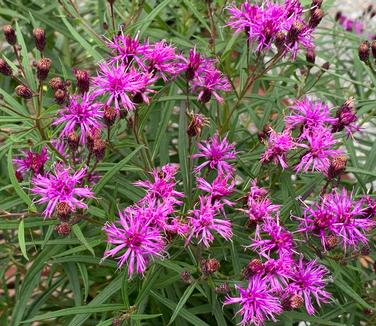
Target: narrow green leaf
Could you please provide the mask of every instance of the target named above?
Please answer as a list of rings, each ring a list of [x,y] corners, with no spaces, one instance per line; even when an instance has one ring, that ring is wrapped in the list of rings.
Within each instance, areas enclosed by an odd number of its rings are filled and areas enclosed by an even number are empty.
[[[171,325],[179,314],[179,313],[191,295],[196,287],[197,282],[193,282],[189,287],[188,286],[184,293],[181,297],[172,315],[168,324],[169,325]]]
[[[81,230],[79,225],[78,224],[74,224],[72,228],[73,231],[76,236],[83,244],[92,254],[95,258],[95,253],[89,242],[88,242],[86,238],[83,234]]]
[[[29,260],[28,255],[27,257],[27,252],[25,242],[24,225],[24,219],[22,218],[19,224],[18,233],[18,239],[21,251],[24,257],[28,260]]]

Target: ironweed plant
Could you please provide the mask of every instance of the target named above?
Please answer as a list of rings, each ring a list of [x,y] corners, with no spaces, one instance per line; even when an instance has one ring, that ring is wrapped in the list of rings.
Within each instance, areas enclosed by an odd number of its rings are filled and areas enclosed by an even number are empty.
[[[376,325],[375,225],[376,199],[373,191],[376,179],[375,104],[376,80],[376,43],[369,28],[376,11],[370,5],[359,20],[351,20],[329,0],[243,1],[207,0],[57,1],[1,0],[0,117],[0,256],[1,266],[0,325],[197,325]]]

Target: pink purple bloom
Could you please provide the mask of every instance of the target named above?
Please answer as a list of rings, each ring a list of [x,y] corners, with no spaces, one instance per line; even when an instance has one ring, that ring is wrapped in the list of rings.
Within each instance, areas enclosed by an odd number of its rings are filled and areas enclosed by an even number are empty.
[[[212,70],[216,68],[214,68],[214,60],[205,58],[201,54],[196,52],[196,48],[190,50],[188,59],[183,56],[180,56],[181,63],[179,63],[179,67],[181,71],[185,71],[186,77],[190,82],[194,78],[203,74],[208,70]]]
[[[71,133],[76,130],[80,130],[80,143],[85,144],[86,137],[88,132],[91,128],[100,128],[101,124],[100,122],[102,115],[99,111],[99,106],[93,103],[93,98],[86,92],[83,96],[72,96],[69,101],[66,107],[59,111],[60,117],[52,124],[57,125],[64,124],[64,128],[61,132],[61,136],[66,137]]]
[[[325,104],[320,101],[313,101],[308,98],[304,98],[306,99],[296,101],[294,105],[290,109],[294,112],[285,118],[286,125],[290,128],[294,128],[298,126],[305,128],[314,128],[318,126],[323,126],[326,124],[333,124],[336,122],[336,118],[330,117],[329,107]]]
[[[18,173],[22,175],[26,172],[31,171],[35,174],[44,174],[44,165],[47,160],[48,160],[47,150],[44,146],[40,153],[29,151],[23,151],[24,157],[15,159],[12,161],[17,165],[17,169],[16,173]]]
[[[242,317],[241,325],[243,326],[251,324],[258,326],[264,325],[265,321],[269,319],[276,322],[275,316],[279,314],[283,311],[278,298],[273,295],[273,290],[268,287],[266,280],[257,275],[250,279],[247,288],[243,288],[237,285],[235,287],[239,292],[239,297],[227,297],[224,303],[225,305],[232,304],[240,304],[241,308],[238,312]]]
[[[313,171],[319,171],[323,172],[327,171],[330,165],[330,159],[343,152],[340,150],[332,149],[335,144],[335,140],[330,130],[324,127],[318,127],[313,130],[304,130],[300,138],[306,140],[308,144],[299,143],[299,146],[307,149],[307,152],[302,156],[299,164],[294,168],[298,172],[302,171],[306,172],[310,170]]]
[[[128,276],[130,277],[137,273],[143,274],[153,258],[162,258],[164,254],[164,248],[165,244],[158,228],[151,226],[149,221],[145,218],[143,208],[128,207],[123,212],[119,212],[120,218],[118,223],[107,223],[103,229],[108,237],[107,241],[116,247],[105,252],[104,258],[117,256],[119,269],[127,262],[128,268]]]
[[[288,281],[292,270],[294,265],[294,261],[291,255],[283,255],[275,259],[269,258],[264,264],[265,279],[269,284],[270,288],[276,293],[280,292],[288,285]]]
[[[190,213],[191,214],[188,218],[191,229],[189,236],[187,238],[186,243],[188,244],[194,236],[197,239],[199,244],[201,243],[207,247],[209,247],[211,242],[215,241],[214,240],[213,232],[215,232],[219,235],[226,240],[231,240],[232,236],[232,231],[231,222],[227,220],[223,219],[216,218],[217,214],[222,210],[223,206],[218,200],[214,200],[209,196],[200,196],[200,201],[199,205],[194,208]]]
[[[232,167],[228,160],[232,160],[236,158],[235,145],[228,142],[225,136],[221,141],[217,132],[208,140],[198,144],[199,153],[192,155],[192,158],[198,158],[202,157],[207,160],[195,168],[195,172],[197,173],[202,170],[205,166],[209,166],[211,170],[212,169],[216,169],[221,172],[230,173],[230,174],[234,171],[234,167]]]
[[[345,101],[345,102],[339,109],[336,113],[336,120],[333,126],[333,132],[336,132],[341,131],[345,129],[348,135],[352,135],[353,132],[358,131],[360,130],[359,126],[356,125],[357,119],[355,107],[354,100],[355,99],[351,98]]]
[[[87,172],[85,168],[77,171],[72,175],[70,168],[65,168],[60,164],[56,164],[53,172],[48,173],[43,176],[39,174],[32,178],[32,186],[31,191],[35,194],[41,196],[41,198],[35,202],[40,204],[44,203],[48,203],[43,213],[45,217],[51,217],[57,204],[61,202],[67,203],[73,212],[78,208],[86,209],[87,205],[83,201],[84,198],[93,198],[94,196],[93,192],[87,187],[82,187],[82,182]]]
[[[266,163],[273,161],[276,165],[279,163],[283,169],[287,168],[288,166],[286,162],[286,156],[289,151],[295,147],[295,145],[292,139],[290,130],[285,130],[281,133],[278,133],[272,129],[268,132],[268,140],[267,147],[266,151],[262,154],[261,158],[261,162]]]
[[[105,104],[111,106],[112,104],[119,113],[121,107],[128,111],[131,111],[135,109],[135,104],[131,98],[137,94],[144,94],[146,97],[146,93],[153,92],[148,88],[155,80],[150,73],[141,73],[132,68],[128,68],[128,66],[122,63],[109,64],[107,63],[100,63],[99,66],[100,70],[97,77],[93,78],[93,82],[95,89],[92,94],[93,97],[104,95],[108,98],[107,99]]]
[[[308,262],[304,262],[302,257],[292,271],[290,277],[289,284],[286,289],[286,294],[289,295],[297,294],[303,298],[307,312],[311,315],[315,313],[312,300],[314,298],[318,306],[322,303],[328,303],[331,296],[325,289],[328,280],[326,279],[328,272],[326,268],[318,264],[315,260]]]
[[[193,89],[199,91],[198,99],[204,103],[208,103],[213,95],[219,103],[223,103],[223,98],[219,95],[218,91],[223,91],[227,92],[231,90],[231,86],[227,78],[220,71],[215,69],[216,70],[207,70],[203,76],[198,76],[194,81],[193,85]]]
[[[144,67],[143,60],[142,62],[141,56],[145,54],[148,48],[148,46],[144,44],[140,44],[138,40],[138,35],[134,38],[128,35],[121,34],[116,36],[111,40],[106,43],[107,47],[111,48],[114,55],[110,62],[122,61],[125,65],[129,65],[133,59],[140,67]]]
[[[294,248],[294,241],[291,233],[284,227],[280,225],[278,217],[276,220],[272,219],[266,219],[262,225],[257,225],[255,234],[255,238],[251,241],[253,242],[248,247],[255,251],[259,254],[263,256],[268,258],[272,252],[276,251],[280,256],[291,256],[293,252]]]
[[[209,182],[204,179],[200,177],[196,178],[197,188],[202,190],[206,192],[211,195],[215,199],[220,199],[231,194],[234,190],[235,185],[235,181],[232,175],[230,174],[219,173],[217,177],[211,182]],[[233,204],[226,200],[226,204],[227,203]]]

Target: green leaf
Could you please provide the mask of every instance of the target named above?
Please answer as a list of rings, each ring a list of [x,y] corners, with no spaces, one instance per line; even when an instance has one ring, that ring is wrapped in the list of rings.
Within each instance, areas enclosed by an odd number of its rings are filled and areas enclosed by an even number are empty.
[[[98,194],[103,188],[111,179],[114,175],[120,171],[124,165],[130,161],[135,155],[143,146],[144,145],[140,145],[136,147],[134,151],[133,151],[127,156],[115,165],[109,170],[106,173],[100,180],[96,185],[93,190],[94,190],[95,194]]]
[[[29,260],[28,255],[27,257],[27,252],[25,242],[24,225],[24,219],[22,218],[19,224],[18,233],[18,239],[21,251],[24,257],[28,260]]]
[[[195,282],[188,287],[187,288],[184,293],[181,297],[172,315],[168,324],[169,325],[171,325],[179,314],[179,313],[191,295],[196,287],[197,283]]]
[[[86,239],[81,230],[79,225],[78,224],[74,224],[72,228],[73,231],[76,236],[83,244],[92,254],[95,258],[95,253],[93,249],[89,243]]]
[[[102,304],[97,306],[93,305],[82,306],[70,308],[63,309],[39,315],[31,319],[25,321],[21,323],[23,323],[35,321],[39,321],[54,318],[72,315],[88,314],[104,312],[118,311],[124,309],[124,306],[119,304]]]

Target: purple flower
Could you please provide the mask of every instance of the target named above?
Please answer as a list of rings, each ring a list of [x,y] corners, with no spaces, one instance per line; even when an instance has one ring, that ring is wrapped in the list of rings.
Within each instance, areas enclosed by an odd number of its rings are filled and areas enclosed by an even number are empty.
[[[186,241],[186,245],[191,241],[192,237],[199,239],[198,244],[203,243],[206,247],[210,247],[210,243],[214,241],[214,237],[212,233],[215,232],[219,234],[223,238],[226,240],[231,240],[232,236],[232,231],[231,222],[227,220],[215,218],[216,215],[222,210],[223,206],[218,200],[213,200],[212,196],[200,196],[200,201],[198,209],[197,206],[190,212],[191,216],[188,217],[191,230],[189,235]]]
[[[112,63],[117,61],[121,61],[128,66],[133,59],[140,67],[144,67],[143,60],[142,62],[141,56],[145,54],[148,48],[148,45],[140,44],[138,40],[138,35],[134,38],[128,35],[121,34],[114,37],[113,39],[106,43],[107,47],[111,48],[114,55],[110,62]]]
[[[248,216],[250,221],[255,222],[257,223],[265,220],[271,218],[273,214],[279,211],[280,206],[272,204],[271,200],[265,197],[261,198],[254,199],[253,197],[248,197],[248,203],[247,201],[248,209],[244,211],[246,212]]]
[[[202,190],[206,192],[215,199],[220,199],[231,194],[234,190],[235,184],[235,180],[231,174],[226,174],[219,172],[218,176],[211,182],[206,181],[205,179],[198,177],[196,179],[197,184],[197,188]],[[226,201],[227,205],[229,202],[232,206],[231,202]]]
[[[305,130],[300,137],[300,139],[304,139],[309,143],[307,144],[300,143],[299,146],[307,149],[307,152],[302,156],[299,164],[294,168],[298,172],[302,171],[306,172],[311,169],[311,171],[318,171],[323,172],[327,171],[330,165],[330,158],[342,153],[342,151],[333,149],[333,147],[335,144],[335,140],[332,134],[328,128],[322,127],[318,127],[313,130]]]
[[[227,26],[229,26],[237,32],[242,32],[244,31],[249,32],[253,26],[253,22],[256,21],[261,14],[261,8],[256,5],[252,5],[248,2],[244,2],[246,3],[241,4],[240,8],[236,7],[235,4],[230,5],[227,9],[230,15],[229,21]]]
[[[286,125],[290,128],[294,128],[298,126],[305,128],[314,128],[318,126],[323,126],[326,124],[333,124],[336,122],[336,118],[330,117],[329,107],[325,104],[320,101],[313,101],[306,97],[305,99],[295,102],[294,106],[290,107],[293,113],[285,118]]]
[[[132,68],[128,68],[125,64],[121,63],[112,64],[104,63],[100,63],[99,66],[100,70],[97,77],[93,78],[93,83],[96,88],[92,94],[95,98],[96,97],[104,94],[107,98],[106,104],[110,106],[114,104],[115,110],[120,111],[120,104],[126,111],[131,111],[135,109],[135,104],[132,100],[131,97],[137,94],[146,94],[152,91],[147,87],[155,81],[151,74],[141,73]]]
[[[296,294],[300,296],[304,299],[306,310],[311,315],[315,313],[312,301],[312,296],[316,302],[320,307],[320,303],[328,303],[331,295],[324,289],[327,283],[327,279],[324,278],[329,274],[326,268],[318,264],[315,260],[308,262],[304,262],[302,257],[291,272],[289,284],[286,289],[286,295],[292,295]]]
[[[262,225],[257,225],[255,234],[255,238],[251,241],[253,242],[248,247],[255,251],[259,254],[263,256],[268,258],[271,252],[275,251],[281,256],[288,255],[286,256],[291,256],[294,248],[294,241],[291,233],[285,228],[280,225],[278,217],[276,220],[272,219],[266,219]]]
[[[185,196],[184,194],[175,190],[174,187],[176,186],[175,175],[177,171],[177,166],[170,164],[166,164],[168,165],[163,166],[160,170],[154,169],[152,173],[153,179],[152,181],[148,180],[135,182],[134,184],[147,190],[144,198],[140,202],[142,203],[153,200],[166,202],[167,201],[173,204],[181,204],[180,198]]]
[[[93,97],[86,92],[83,96],[71,96],[69,103],[66,107],[59,111],[60,117],[54,121],[54,125],[64,124],[64,128],[61,132],[61,136],[65,137],[74,131],[80,128],[80,143],[85,144],[87,134],[91,128],[100,128],[101,126],[100,119],[102,118],[102,114],[99,111],[99,106],[93,103]]]
[[[272,319],[275,323],[276,321],[275,315],[282,313],[282,308],[279,302],[279,299],[272,295],[273,290],[268,287],[266,280],[257,275],[249,280],[248,287],[245,289],[237,285],[235,287],[239,292],[239,297],[227,297],[224,303],[225,305],[232,304],[240,304],[241,308],[238,312],[242,317],[242,320],[240,324],[244,326],[252,323],[257,326],[262,326],[266,320]]]
[[[236,159],[235,144],[229,144],[225,136],[221,141],[217,132],[208,140],[197,145],[200,151],[199,153],[192,155],[192,158],[197,158],[202,157],[206,159],[206,161],[195,168],[195,172],[197,173],[203,169],[207,165],[212,169],[216,169],[220,172],[223,172],[231,174],[235,169],[226,161]]]
[[[347,135],[351,135],[354,133],[352,132],[360,131],[360,127],[355,124],[357,120],[356,112],[355,107],[354,100],[355,99],[351,98],[347,100],[346,100],[342,106],[340,107],[336,113],[336,120],[333,126],[333,132],[338,132],[343,130],[344,128],[346,131]]]
[[[335,221],[331,227],[333,234],[337,236],[342,244],[345,250],[349,247],[355,248],[360,244],[367,244],[368,241],[365,233],[369,231],[376,226],[376,222],[369,218],[364,217],[365,213],[362,207],[363,203],[361,200],[355,202],[352,198],[352,195],[347,193],[346,189],[342,189],[342,192],[334,192],[324,198],[323,202],[323,206],[330,215],[335,216]]]
[[[198,99],[204,103],[208,103],[213,95],[219,103],[223,103],[223,99],[218,93],[218,91],[225,91],[227,92],[231,90],[231,86],[227,78],[220,71],[215,69],[216,70],[207,70],[203,76],[198,76],[194,81],[193,85],[193,89],[199,91]]]
[[[29,151],[23,151],[24,157],[22,158],[13,159],[13,163],[17,165],[18,167],[16,173],[20,174],[21,175],[25,173],[26,172],[31,171],[35,174],[44,174],[44,165],[45,163],[49,158],[47,154],[47,150],[44,146],[40,153]]]
[[[123,212],[119,212],[120,220],[116,223],[107,223],[103,229],[106,233],[108,238],[107,242],[116,246],[113,249],[107,250],[104,255],[104,259],[110,256],[113,257],[118,255],[118,267],[121,268],[126,261],[128,268],[128,276],[131,277],[137,272],[143,275],[151,260],[155,258],[162,258],[164,254],[164,240],[161,235],[159,229],[150,226],[150,222],[146,219],[142,208],[127,207]]]
[[[285,44],[285,51],[286,53],[290,52],[291,58],[294,60],[300,48],[309,49],[314,47],[313,40],[312,42],[313,36],[313,30],[305,23],[303,19],[299,17],[293,22],[288,30],[286,39]]]
[[[93,198],[94,196],[93,192],[87,187],[81,187],[83,179],[86,175],[86,168],[76,171],[72,176],[70,168],[65,168],[60,164],[56,164],[53,173],[49,173],[44,176],[40,175],[37,175],[32,178],[32,187],[31,191],[41,197],[36,203],[48,203],[43,213],[45,217],[51,217],[52,214],[57,204],[61,202],[68,204],[72,211],[74,211],[78,208],[86,209],[87,205],[83,202],[83,198]]]
[[[179,57],[181,61],[178,65],[181,71],[185,71],[186,77],[189,81],[193,80],[194,78],[203,74],[208,70],[215,70],[214,64],[214,60],[206,58],[196,52],[196,48],[190,50],[188,59],[183,56]]]
[[[166,73],[172,76],[174,76],[179,73],[177,61],[178,57],[176,54],[174,47],[166,43],[163,39],[162,41],[152,44],[148,44],[148,47],[143,56],[144,64],[148,72],[154,75],[158,73],[161,78],[165,81],[167,81],[168,77]]]
[[[287,168],[288,166],[286,162],[286,155],[289,151],[295,147],[295,145],[292,139],[291,134],[289,130],[285,130],[281,133],[278,133],[271,129],[268,134],[268,140],[267,147],[266,151],[262,154],[261,158],[261,162],[266,163],[270,162],[272,159],[275,165],[279,163],[283,169]]]
[[[282,255],[277,259],[273,259],[269,258],[264,264],[265,279],[269,284],[270,288],[276,293],[280,293],[287,286],[290,275],[294,265],[294,261],[291,255]]]

